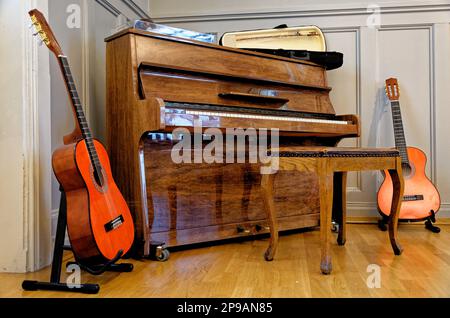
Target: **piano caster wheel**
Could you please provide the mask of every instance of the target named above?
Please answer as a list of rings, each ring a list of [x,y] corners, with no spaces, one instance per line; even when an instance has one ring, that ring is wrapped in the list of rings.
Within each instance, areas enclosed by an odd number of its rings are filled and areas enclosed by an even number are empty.
[[[385,232],[383,231],[387,231],[387,226],[384,220],[382,219],[380,220],[378,220],[378,227],[381,231]]]
[[[168,260],[170,256],[170,254],[169,250],[165,247],[163,242],[152,242],[150,245],[150,252],[148,258],[152,260],[155,260],[160,262],[164,262]]]
[[[331,231],[335,233],[338,233],[339,231],[339,224],[333,221],[332,224]]]
[[[167,249],[163,249],[159,255],[156,255],[156,257],[157,261],[162,262],[164,262],[168,260],[170,256],[170,253]]]

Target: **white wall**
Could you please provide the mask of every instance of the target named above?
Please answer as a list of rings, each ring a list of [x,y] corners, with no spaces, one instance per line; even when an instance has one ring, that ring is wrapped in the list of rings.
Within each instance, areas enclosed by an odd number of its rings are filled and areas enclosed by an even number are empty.
[[[227,31],[268,28],[284,23],[291,26],[314,24],[322,28],[325,34],[329,50],[336,50],[345,53],[343,68],[329,72],[329,84],[333,87],[332,100],[337,113],[355,113],[361,116],[362,138],[358,141],[361,146],[393,146],[393,139],[391,117],[383,92],[384,79],[391,76],[398,77],[401,87],[401,102],[408,144],[424,149],[429,159],[427,173],[437,185],[442,197],[441,216],[450,216],[450,168],[446,167],[450,159],[450,147],[447,139],[450,131],[448,126],[450,94],[448,87],[450,80],[450,26],[450,1],[360,1],[350,0],[343,2],[324,0],[295,1],[253,0],[244,1],[196,0],[185,1],[169,0],[155,0],[150,2],[150,12],[158,22],[198,31],[223,33]],[[352,174],[349,180],[349,206],[351,215],[376,216],[376,190],[381,180],[380,173]],[[373,2],[381,6],[381,27],[371,29],[367,24],[368,13],[367,8]],[[357,142],[348,140],[343,145],[351,145]]]
[[[2,35],[2,43],[0,51],[0,110],[2,114],[0,118],[0,178],[0,271],[23,272],[37,269],[49,264],[51,251],[49,247],[50,235],[50,142],[49,76],[48,67],[48,50],[40,51],[27,26],[31,22],[26,11],[36,6],[46,13],[46,0],[26,0],[18,2],[13,0],[1,0],[0,5],[0,31]]]

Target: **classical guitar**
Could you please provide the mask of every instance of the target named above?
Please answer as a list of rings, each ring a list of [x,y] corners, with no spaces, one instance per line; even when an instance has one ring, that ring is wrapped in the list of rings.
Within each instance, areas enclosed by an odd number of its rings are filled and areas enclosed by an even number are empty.
[[[395,146],[399,150],[402,162],[402,167],[405,184],[404,196],[399,216],[399,220],[418,221],[426,220],[426,228],[437,233],[440,229],[431,224],[435,222],[434,214],[440,209],[440,197],[438,191],[425,174],[425,169],[427,158],[423,151],[414,147],[407,147],[403,126],[399,100],[400,94],[397,79],[393,78],[386,79],[386,94],[389,99],[392,113],[394,132]],[[380,213],[384,216],[389,216],[393,189],[392,182],[388,173],[385,173],[385,178],[378,192],[378,205]]]
[[[67,228],[72,249],[78,262],[85,265],[97,265],[114,262],[129,251],[134,241],[134,225],[130,211],[122,195],[114,182],[107,153],[102,144],[93,138],[82,108],[81,102],[75,86],[67,58],[63,53],[51,29],[41,12],[33,10],[29,12],[34,26],[41,39],[57,58],[70,99],[75,120],[75,130],[69,135],[64,137],[64,145],[54,151],[52,158],[52,164],[55,175],[66,195],[67,209]]]

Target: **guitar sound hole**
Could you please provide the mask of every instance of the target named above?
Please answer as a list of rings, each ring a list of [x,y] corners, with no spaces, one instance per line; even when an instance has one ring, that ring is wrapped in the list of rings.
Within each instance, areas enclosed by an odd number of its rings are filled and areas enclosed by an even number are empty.
[[[103,187],[104,181],[102,172],[97,170],[98,169],[94,169],[94,179],[97,184],[99,187]]]
[[[413,166],[409,165],[411,164],[403,163],[402,165],[402,169],[403,177],[406,178],[410,177],[413,174],[414,170]]]
[[[95,187],[99,192],[103,193],[107,191],[108,189],[107,181],[107,177],[103,169],[104,168],[96,169],[91,165],[90,169],[90,173],[91,179]]]

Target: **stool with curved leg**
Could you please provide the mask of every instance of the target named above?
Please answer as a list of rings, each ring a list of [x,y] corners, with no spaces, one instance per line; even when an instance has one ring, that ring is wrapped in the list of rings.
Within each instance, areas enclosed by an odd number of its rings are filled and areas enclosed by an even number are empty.
[[[323,274],[328,274],[332,272],[331,251],[331,243],[332,237],[331,228],[333,211],[339,226],[338,237],[337,241],[339,245],[344,245],[346,241],[346,181],[348,171],[377,170],[388,170],[394,184],[393,198],[389,220],[389,237],[395,255],[400,255],[402,250],[397,238],[398,216],[404,189],[401,165],[401,159],[396,149],[385,149],[330,147],[291,147],[272,150],[272,156],[279,156],[279,170],[289,170],[313,172],[317,174],[319,182],[321,259],[320,268]],[[270,226],[271,239],[264,258],[269,261],[274,258],[278,243],[278,227],[275,208],[273,201],[273,183],[277,171],[271,171],[274,173],[262,176],[261,186],[264,203]]]

